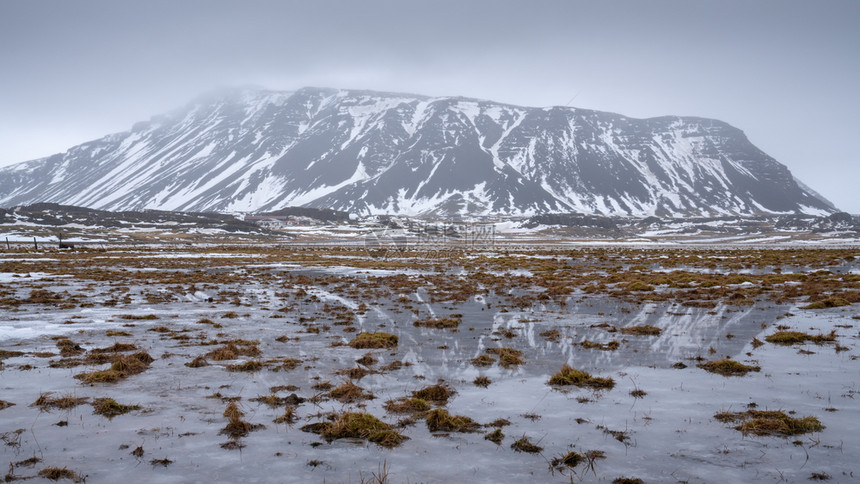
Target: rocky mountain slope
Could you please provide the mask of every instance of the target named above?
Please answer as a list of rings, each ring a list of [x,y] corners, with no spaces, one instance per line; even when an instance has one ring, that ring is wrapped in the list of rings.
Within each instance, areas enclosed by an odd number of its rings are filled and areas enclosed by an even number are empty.
[[[795,213],[823,215],[836,211],[826,200],[797,183],[788,169],[754,146],[740,130],[718,120],[688,117],[629,118],[616,114],[565,107],[529,108],[472,99],[313,88],[304,88],[291,93],[239,88],[205,95],[177,111],[136,124],[132,129],[73,147],[64,153],[0,169],[0,207],[49,202],[110,210],[271,211],[295,205],[340,210],[362,215],[383,214],[456,217],[528,215],[557,212],[641,216],[709,216]]]

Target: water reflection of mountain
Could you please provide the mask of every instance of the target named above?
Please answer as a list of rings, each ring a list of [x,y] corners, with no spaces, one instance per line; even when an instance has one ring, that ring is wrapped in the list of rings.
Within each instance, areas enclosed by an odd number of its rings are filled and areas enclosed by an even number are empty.
[[[762,330],[762,324],[769,324],[787,308],[761,305],[741,307],[719,306],[713,309],[690,308],[672,304],[645,304],[634,310],[621,310],[625,306],[609,299],[598,302],[590,300],[561,307],[536,307],[531,310],[504,312],[473,301],[456,306],[434,307],[434,313],[442,315],[457,312],[464,315],[459,331],[419,328],[403,322],[404,314],[392,314],[389,323],[400,338],[400,352],[415,365],[410,371],[428,378],[472,378],[480,372],[527,376],[554,372],[564,363],[589,371],[614,371],[633,366],[647,366],[667,368],[680,361],[693,365],[689,359],[699,356],[709,359],[727,357],[744,359],[743,350]],[[517,369],[478,369],[469,362],[488,348],[497,346],[508,346],[522,351],[526,363]],[[662,329],[660,336],[641,336],[610,332],[606,325],[621,328],[648,324]],[[586,349],[579,344],[586,340],[598,343],[618,341],[622,344],[617,350]],[[557,341],[549,341],[539,333],[554,329],[560,333]]]

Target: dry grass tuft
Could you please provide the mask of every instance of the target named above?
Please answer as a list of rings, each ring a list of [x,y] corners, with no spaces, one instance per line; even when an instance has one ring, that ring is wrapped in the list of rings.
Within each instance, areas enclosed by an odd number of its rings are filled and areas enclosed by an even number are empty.
[[[255,344],[244,345],[240,346],[231,342],[223,346],[206,353],[206,357],[215,361],[223,361],[234,360],[241,356],[254,357],[259,356],[261,352]]]
[[[247,435],[252,431],[261,429],[266,427],[259,424],[255,425],[243,420],[244,413],[235,402],[230,402],[222,415],[228,419],[228,423],[220,432],[220,434],[225,434],[234,439],[238,439]]]
[[[116,416],[142,409],[140,405],[127,405],[121,404],[110,398],[97,398],[92,404],[95,414],[101,415],[111,419]]]
[[[841,297],[832,296],[825,299],[817,301],[805,306],[802,306],[801,309],[822,309],[849,306],[851,302]]]
[[[428,412],[425,419],[429,432],[474,432],[481,426],[476,422],[467,416],[450,415],[446,409],[435,409]]]
[[[478,376],[473,380],[473,384],[479,387],[486,388],[492,383],[491,379],[485,376]]]
[[[63,468],[55,467],[49,467],[43,469],[38,472],[39,476],[49,480],[56,481],[63,479],[71,480],[76,483],[84,482],[84,478],[83,478],[75,472],[64,467]]]
[[[743,376],[750,372],[758,372],[762,369],[758,366],[754,366],[746,365],[736,361],[726,358],[708,362],[697,365],[700,368],[712,373],[716,373],[725,376]]]
[[[291,425],[296,422],[297,418],[295,408],[291,406],[286,406],[283,414],[274,419],[273,422],[277,424],[282,424]]]
[[[492,442],[498,445],[501,445],[505,435],[500,428],[496,428],[496,429],[484,435],[484,439]]]
[[[371,414],[359,412],[344,412],[336,417],[333,421],[307,425],[302,430],[319,434],[328,441],[344,438],[352,438],[370,441],[384,447],[396,447],[408,438],[394,430],[392,426],[383,422]]]
[[[154,360],[147,352],[139,352],[128,356],[117,356],[109,369],[75,375],[75,378],[89,384],[100,383],[112,383],[145,371]]]
[[[46,393],[42,393],[30,406],[38,407],[43,411],[48,411],[51,409],[69,410],[77,406],[87,403],[88,398],[84,397],[76,397],[68,394],[55,398],[51,398],[52,392],[48,392]]]
[[[599,343],[591,341],[587,339],[578,344],[586,349],[597,349],[607,351],[612,351],[617,350],[620,346],[620,342],[614,340],[606,343]]]
[[[398,345],[398,336],[384,332],[361,332],[356,335],[354,339],[349,342],[348,345],[357,349],[372,349],[393,348]]]
[[[446,317],[438,319],[434,319],[430,318],[422,320],[417,320],[413,322],[413,326],[418,327],[423,327],[441,329],[457,329],[462,321],[462,314],[452,314]]]
[[[522,351],[507,347],[499,347],[495,348],[489,348],[485,351],[488,353],[498,355],[500,365],[505,368],[515,368],[526,362],[522,357]]]
[[[490,366],[495,363],[495,359],[488,355],[484,354],[471,360],[471,362],[474,366],[483,367]]]
[[[583,455],[573,451],[555,457],[551,460],[551,465],[554,467],[568,467],[572,468],[576,466],[585,460],[585,458]]]
[[[430,406],[426,400],[419,398],[402,397],[402,398],[395,400],[389,400],[385,402],[384,407],[388,412],[402,414],[410,414],[423,412],[429,410]]]
[[[413,397],[439,404],[443,404],[447,403],[448,399],[455,394],[455,390],[444,384],[435,384],[412,392]]]
[[[533,453],[537,453],[542,452],[543,448],[533,443],[524,435],[522,437],[511,444],[511,448],[518,452]]]
[[[344,403],[352,403],[375,398],[373,394],[369,392],[365,392],[364,389],[350,381],[348,381],[332,389],[328,394],[329,397]]]
[[[656,336],[662,334],[662,329],[651,325],[641,325],[637,326],[632,326],[618,329],[623,334],[633,335],[650,336]]]
[[[100,348],[95,348],[89,351],[92,354],[97,354],[116,353],[132,351],[137,350],[137,348],[134,344],[124,343],[116,343],[110,347]]]
[[[85,351],[82,347],[71,340],[67,338],[61,338],[56,343],[57,348],[60,350],[60,355],[64,357],[80,355]]]
[[[243,363],[229,365],[225,366],[228,371],[241,372],[255,372],[259,371],[263,369],[265,365],[261,362],[256,360],[250,360]]]
[[[770,335],[765,337],[765,340],[771,343],[781,345],[786,345],[801,344],[809,341],[818,344],[822,344],[836,341],[836,331],[834,330],[827,334],[812,335],[807,333],[796,331],[779,331]]]
[[[825,428],[816,417],[809,416],[801,418],[794,418],[781,411],[769,411],[750,410],[743,412],[720,412],[713,417],[720,422],[743,422],[734,428],[746,434],[750,433],[761,436],[776,436],[785,437],[807,433],[820,431]]]
[[[615,383],[612,378],[593,377],[587,372],[573,368],[565,364],[562,369],[550,378],[548,384],[552,385],[567,386],[571,385],[581,387],[586,387],[596,389],[610,389],[614,387]]]

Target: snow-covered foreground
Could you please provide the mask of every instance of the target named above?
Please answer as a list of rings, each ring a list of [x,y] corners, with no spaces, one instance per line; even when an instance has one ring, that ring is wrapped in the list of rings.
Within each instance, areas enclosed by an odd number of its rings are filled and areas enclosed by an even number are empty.
[[[206,251],[176,250],[5,253],[0,260],[0,457],[11,465],[7,479],[32,476],[49,467],[67,468],[90,482],[369,482],[383,474],[392,482],[610,482],[624,475],[652,482],[804,482],[813,475],[830,475],[834,482],[852,482],[860,473],[860,386],[857,303],[826,309],[801,309],[807,303],[790,291],[827,286],[819,295],[850,298],[857,285],[858,263],[850,251],[787,252],[778,272],[759,252],[720,252],[656,249],[650,252],[584,250],[456,253],[435,260],[404,254],[397,258],[333,249],[265,251],[236,248]],[[482,424],[470,432],[430,431],[425,413],[394,414],[384,404],[438,383],[455,392],[447,401],[428,404]],[[746,434],[715,418],[719,412],[781,410],[793,417],[815,416],[825,428],[789,436]],[[361,438],[325,439],[307,425],[335,421],[346,412],[367,412],[408,439],[386,448]],[[548,379],[565,365],[615,381],[612,389],[548,385]],[[123,358],[144,352],[154,359],[140,371],[130,371],[113,382],[89,382],[78,376],[113,368]],[[725,357],[758,368],[743,376],[721,376],[696,365]],[[388,348],[354,348],[348,345],[359,333],[395,334],[398,343]],[[781,330],[834,338],[784,346],[766,340]],[[97,398],[140,407],[110,418],[94,413]],[[231,435],[225,411],[231,403],[237,404],[249,432]],[[331,391],[351,380],[365,395],[342,399]],[[621,291],[625,274],[652,285],[651,290]],[[520,351],[520,364],[506,364],[494,347]],[[454,330],[419,325],[447,317],[460,322]],[[524,437],[542,449],[534,453],[517,451],[510,446]],[[553,464],[553,460],[573,451],[586,457],[574,465]],[[46,403],[61,396],[86,399],[66,408]],[[706,285],[729,272],[748,280]],[[699,291],[684,305],[672,291]],[[503,436],[499,444],[484,438],[499,427]],[[274,423],[291,408],[295,421]],[[624,331],[635,326],[649,328],[650,335]],[[558,280],[571,280],[569,293],[559,288]],[[670,277],[663,286],[647,277]],[[768,287],[777,276],[792,280]],[[477,363],[482,355],[491,357],[488,366]],[[723,299],[707,299],[704,294],[725,294]],[[689,287],[673,288],[682,279]]]

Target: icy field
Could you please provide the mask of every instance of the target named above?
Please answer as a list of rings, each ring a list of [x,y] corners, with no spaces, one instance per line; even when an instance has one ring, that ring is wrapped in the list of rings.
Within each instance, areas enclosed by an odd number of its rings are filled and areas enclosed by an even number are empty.
[[[324,248],[297,250],[247,246],[0,252],[0,454],[7,480],[56,477],[93,482],[640,482],[804,482],[811,478],[850,483],[860,480],[860,310],[860,250],[602,249],[546,250],[524,248],[466,252],[378,254],[355,249]]]

